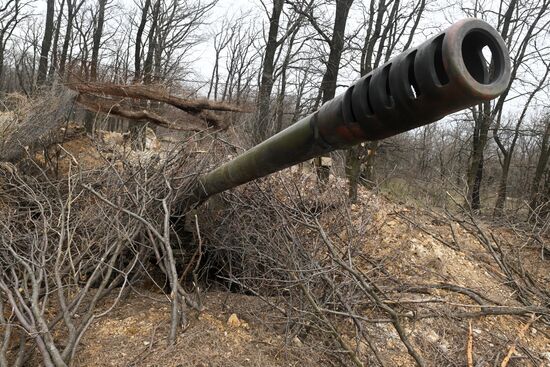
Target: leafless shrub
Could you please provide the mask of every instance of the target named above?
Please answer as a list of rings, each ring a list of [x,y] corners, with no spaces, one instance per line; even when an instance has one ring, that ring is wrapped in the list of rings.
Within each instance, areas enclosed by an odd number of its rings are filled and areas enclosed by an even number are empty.
[[[525,255],[523,247],[517,248],[506,243],[507,241],[485,225],[467,209],[457,214],[447,211],[447,215],[450,220],[457,223],[478,241],[492,258],[500,271],[499,273],[502,281],[514,290],[515,298],[523,306],[517,309],[518,314],[526,314],[530,313],[540,315],[541,320],[550,325],[550,292],[540,278],[533,274],[535,269],[534,263],[526,267],[523,259]],[[545,250],[544,241],[545,233],[540,231],[537,225],[530,232],[515,227],[511,222],[505,226],[517,237],[521,240],[517,242],[527,245],[539,242],[542,248],[541,252],[543,260]],[[543,224],[543,231],[547,228],[547,224]]]
[[[375,229],[370,219],[372,212],[365,210],[359,218],[352,219],[343,189],[342,195],[314,196],[284,180],[268,179],[258,186],[249,186],[241,192],[223,194],[219,202],[209,205],[204,214],[211,219],[202,227],[208,259],[207,270],[226,280],[228,286],[260,296],[278,311],[286,322],[290,340],[296,336],[328,354],[335,355],[345,364],[363,365],[365,360],[382,365],[389,365],[380,354],[374,340],[372,322],[393,325],[412,358],[420,365],[425,365],[423,359],[413,346],[402,325],[400,312],[386,302],[386,297],[376,284],[387,278],[376,263],[361,251],[362,238]],[[371,316],[364,316],[370,311],[375,313]],[[351,323],[341,323],[343,318]],[[350,324],[352,328],[343,327]]]
[[[165,155],[162,161],[153,157],[119,154],[103,155],[104,161],[100,168],[86,171],[79,169],[77,160],[67,151],[65,159],[70,160],[66,174],[56,178],[49,177],[44,167],[34,162],[34,174],[22,172],[13,165],[4,163],[0,168],[0,293],[2,345],[0,352],[0,366],[25,366],[31,358],[38,358],[45,366],[64,366],[71,363],[83,335],[95,319],[103,316],[112,310],[129,289],[159,267],[169,285],[159,284],[160,289],[168,289],[172,307],[172,315],[169,342],[174,341],[178,327],[187,325],[186,313],[188,305],[200,310],[199,294],[190,295],[181,282],[183,276],[177,267],[173,249],[187,250],[174,227],[173,213],[175,204],[184,202],[194,187],[197,174],[201,171],[204,162],[193,150],[191,139]],[[109,303],[104,302],[106,295],[112,295]],[[180,209],[179,214],[187,214]]]
[[[454,226],[464,226],[484,243],[494,260],[507,275],[502,284],[512,283],[522,301],[518,304],[503,304],[479,290],[447,281],[433,282],[398,273],[388,268],[391,263],[407,264],[406,260],[370,256],[365,250],[365,239],[380,236],[379,223],[373,218],[383,205],[375,196],[363,199],[371,203],[360,206],[351,206],[345,197],[345,187],[332,184],[330,192],[320,193],[315,185],[300,180],[286,172],[280,175],[220,196],[217,200],[211,201],[200,210],[206,265],[204,269],[233,291],[250,293],[260,297],[275,310],[279,317],[272,317],[271,322],[283,324],[289,339],[298,338],[310,347],[340,360],[343,365],[376,365],[389,366],[395,363],[388,354],[387,341],[393,334],[410,357],[409,363],[419,365],[464,365],[466,358],[464,351],[465,339],[457,322],[487,316],[506,315],[528,319],[535,314],[540,323],[550,314],[548,308],[540,306],[547,303],[547,292],[543,285],[520,275],[527,270],[516,259],[501,248],[499,240],[484,231],[473,216],[453,218]],[[416,217],[404,210],[393,215],[455,251],[461,251],[458,245],[422,226]],[[425,325],[434,323],[448,333],[451,346],[443,348],[426,338]],[[483,352],[482,358],[497,363],[510,340],[492,335],[498,347]],[[522,351],[535,363],[541,362],[529,349],[522,347]],[[440,213],[432,218],[446,224],[445,216]],[[405,265],[407,273],[419,265]]]

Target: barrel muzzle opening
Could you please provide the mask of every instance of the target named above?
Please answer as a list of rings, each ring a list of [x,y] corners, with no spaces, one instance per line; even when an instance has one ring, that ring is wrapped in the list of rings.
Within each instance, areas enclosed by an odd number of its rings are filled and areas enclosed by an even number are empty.
[[[507,48],[500,34],[486,23],[475,19],[468,19],[458,27],[451,27],[446,35],[447,46],[449,51],[448,65],[451,73],[455,72],[461,84],[466,87],[469,93],[485,100],[493,99],[503,93],[509,85],[510,79],[510,61]]]

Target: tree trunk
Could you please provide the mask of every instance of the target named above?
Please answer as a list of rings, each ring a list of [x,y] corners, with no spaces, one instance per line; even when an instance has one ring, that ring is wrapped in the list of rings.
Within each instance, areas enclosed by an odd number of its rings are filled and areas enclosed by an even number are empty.
[[[158,20],[159,20],[161,0],[157,0],[152,10],[152,23],[148,35],[148,48],[146,57],[143,64],[143,84],[150,84],[153,79],[153,70],[154,58],[157,47]],[[147,121],[143,120],[134,122],[130,127],[130,136],[132,148],[135,150],[141,151],[145,150]],[[147,101],[143,101],[142,106],[145,110],[148,106]],[[143,9],[142,17],[146,16],[146,8]],[[138,65],[139,61],[136,61],[136,65]],[[138,36],[141,40],[142,35]]]
[[[67,21],[66,30],[63,43],[61,55],[59,62],[59,75],[64,76],[67,59],[72,36],[72,33],[74,18],[80,6],[79,4],[77,8],[76,2],[73,2],[73,0],[67,0]]]
[[[148,50],[144,64],[144,84],[151,84],[153,77],[153,66],[154,56],[157,46],[157,40],[156,36],[158,24],[160,9],[161,0],[157,0],[154,7],[152,15],[152,21],[151,28],[148,35],[148,41],[149,45]]]
[[[531,212],[535,211],[543,202],[545,187],[550,185],[543,182],[543,180],[546,168],[550,160],[550,118],[547,118],[546,124],[541,146],[541,151],[538,160],[531,188],[530,201],[530,208]],[[550,174],[546,176],[550,178]]]
[[[265,48],[265,52],[262,65],[262,73],[257,102],[257,113],[255,117],[254,140],[257,144],[266,139],[270,134],[268,127],[270,119],[270,102],[274,80],[273,76],[274,70],[274,60],[276,51],[279,45],[277,38],[279,27],[280,16],[284,5],[284,0],[274,0],[272,13],[269,19],[270,23],[267,43]]]
[[[338,73],[345,39],[345,32],[349,10],[354,0],[336,0],[335,18],[330,45],[330,50],[325,73],[322,80],[320,91],[322,94],[322,104],[334,98],[336,90]],[[314,160],[317,176],[322,183],[326,183],[328,176],[324,174],[325,168],[322,167],[322,160],[320,157]],[[346,167],[347,173],[355,172],[355,163],[350,161],[351,168]]]
[[[37,77],[37,85],[42,85],[46,82],[48,67],[48,58],[52,42],[53,35],[54,29],[53,25],[54,21],[55,0],[47,0],[46,20],[45,25],[44,35],[41,47],[40,57],[38,70]]]
[[[512,155],[511,150],[504,156],[503,160],[504,159],[501,176],[499,184],[497,191],[497,197],[494,210],[493,217],[500,217],[504,212],[505,205],[507,194],[507,185]]]
[[[346,174],[348,178],[349,186],[349,197],[350,201],[354,203],[357,202],[358,196],[358,182],[360,175],[361,165],[360,152],[363,148],[360,144],[346,150]]]
[[[55,31],[52,50],[52,61],[49,70],[49,74],[50,78],[54,78],[55,69],[56,69],[58,61],[58,44],[60,32],[62,17],[63,19],[63,12],[65,1],[66,0],[62,0],[61,4],[56,23]]]
[[[146,0],[143,8],[140,23],[137,32],[136,36],[135,49],[134,61],[135,75],[135,80],[138,81],[141,76],[141,46],[143,34],[146,25],[147,19],[148,10],[151,4],[151,0]]]
[[[372,188],[376,185],[376,181],[374,165],[375,161],[376,153],[379,145],[379,141],[368,142],[366,146],[367,151],[365,163],[365,167],[362,173],[365,183],[368,188]]]
[[[280,88],[279,93],[277,99],[277,104],[276,119],[274,129],[276,133],[282,130],[283,126],[284,112],[284,105],[286,94],[287,76],[287,72],[289,65],[291,61],[293,46],[294,46],[295,38],[298,32],[299,28],[297,26],[289,38],[288,47],[282,66],[281,64],[280,79]]]
[[[276,119],[274,129],[274,133],[281,131],[283,127],[284,109],[284,105],[286,89],[286,70],[283,70],[281,77],[281,82],[280,89],[278,94],[276,108],[277,108],[276,113]]]
[[[214,100],[217,100],[217,95],[219,79],[219,58],[220,56],[218,51],[216,50],[214,67],[212,73],[209,89],[208,93],[207,94],[207,99],[210,99],[212,91],[214,91]]]
[[[1,43],[0,46],[0,88],[4,87],[3,86],[3,82],[4,80],[3,75],[5,52],[5,47],[3,43]]]
[[[93,36],[93,44],[92,51],[91,66],[90,77],[92,81],[97,80],[97,71],[99,60],[99,52],[104,25],[104,21],[105,9],[107,0],[99,0],[98,3],[99,6],[98,9],[97,21]]]
[[[472,146],[472,152],[470,158],[470,162],[467,179],[468,185],[468,198],[470,201],[470,205],[473,210],[479,210],[481,207],[480,193],[483,176],[484,152],[488,138],[488,134],[492,119],[491,114],[491,107],[489,101],[480,106],[479,112],[474,117],[475,125]]]
[[[473,210],[479,210],[481,206],[480,192],[483,175],[484,155],[483,151],[484,146],[480,145],[475,145],[473,149],[469,173],[468,174],[468,197],[470,201],[470,205]]]
[[[99,55],[99,52],[104,23],[104,17],[106,2],[106,0],[99,0],[98,5],[99,5],[98,9],[97,22],[94,31],[93,36],[92,53],[90,71],[90,78],[93,82],[97,80],[97,71]],[[84,118],[85,122],[85,128],[87,132],[93,135],[94,131],[95,116],[92,112],[87,111]]]
[[[546,178],[541,197],[541,204],[543,207],[541,208],[540,215],[543,218],[547,218],[550,214],[550,172],[546,172]]]
[[[336,90],[337,80],[341,57],[344,45],[346,24],[350,8],[354,0],[336,0],[336,6],[335,19],[328,61],[327,68],[322,81],[321,88],[323,92],[322,101],[324,103],[334,98]]]

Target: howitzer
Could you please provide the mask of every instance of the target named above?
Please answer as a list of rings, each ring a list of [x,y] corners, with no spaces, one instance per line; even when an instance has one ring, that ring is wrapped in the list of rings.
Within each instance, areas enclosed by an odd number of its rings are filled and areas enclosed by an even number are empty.
[[[337,149],[347,148],[365,141],[386,138],[438,120],[449,114],[498,97],[506,90],[510,81],[510,62],[507,48],[498,32],[488,24],[478,19],[465,19],[454,24],[444,31],[415,48],[409,49],[361,78],[340,95],[324,104],[320,109],[233,159],[201,177],[195,197],[199,202],[212,195]],[[493,56],[490,61],[484,59],[483,50],[486,46]]]

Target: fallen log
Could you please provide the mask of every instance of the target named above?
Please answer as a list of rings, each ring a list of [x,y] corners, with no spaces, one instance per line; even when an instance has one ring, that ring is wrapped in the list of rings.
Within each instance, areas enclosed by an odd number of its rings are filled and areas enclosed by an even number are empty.
[[[99,97],[80,94],[76,100],[79,105],[92,112],[98,112],[109,115],[114,115],[133,120],[147,120],[157,125],[174,130],[187,131],[203,131],[205,127],[188,123],[184,126],[175,124],[157,113],[143,109],[134,109],[130,106],[127,108],[124,107],[123,100],[113,100],[103,99]]]
[[[69,83],[67,87],[80,93],[124,97],[139,99],[146,99],[165,103],[171,105],[184,111],[195,115],[207,110],[224,112],[247,112],[240,108],[223,103],[206,100],[194,100],[184,99],[170,94],[163,88],[151,86],[137,85],[121,85],[105,83]]]
[[[92,97],[105,100],[109,98],[113,99],[112,106],[115,107],[109,109],[108,113],[115,114],[119,116],[131,119],[145,119],[166,127],[167,119],[154,112],[144,110],[140,107],[135,105],[131,108],[124,110],[120,105],[121,101],[128,99],[146,100],[159,102],[167,104],[185,112],[189,114],[200,118],[206,122],[208,126],[216,129],[223,130],[227,128],[219,116],[218,116],[211,111],[224,112],[246,112],[244,109],[224,103],[206,100],[191,100],[171,95],[165,88],[158,86],[132,85],[123,85],[107,83],[95,83],[80,82],[76,83],[67,83],[66,86],[70,89],[78,92],[80,96]],[[107,113],[106,108],[92,107],[98,103],[92,103],[88,100],[81,104],[86,108],[96,112]],[[118,101],[112,97],[119,97]]]

